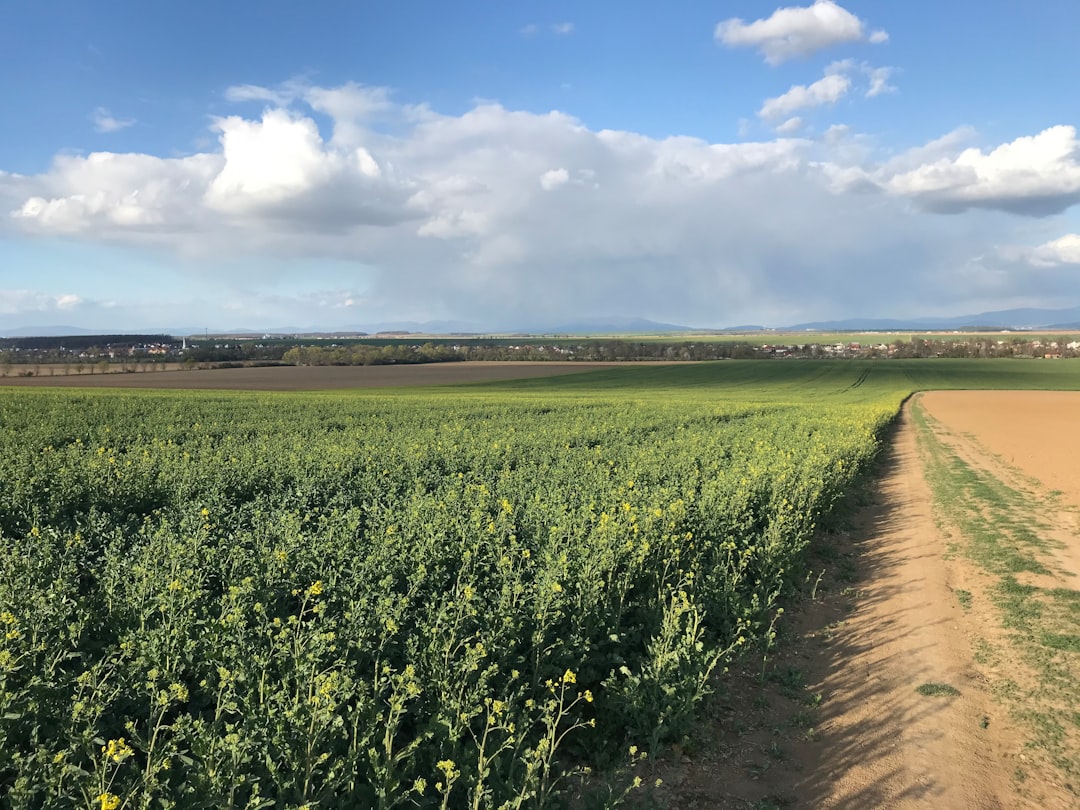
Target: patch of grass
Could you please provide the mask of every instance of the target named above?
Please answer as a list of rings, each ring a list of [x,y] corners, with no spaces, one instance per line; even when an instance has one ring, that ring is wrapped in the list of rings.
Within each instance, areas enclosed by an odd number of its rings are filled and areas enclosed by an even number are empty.
[[[964,610],[969,610],[972,603],[972,595],[969,591],[962,589],[955,589],[954,591],[959,603]]]
[[[916,690],[920,695],[931,697],[950,697],[959,696],[960,692],[954,687],[946,683],[928,682],[920,685]]]
[[[1043,633],[1040,638],[1040,642],[1045,646],[1054,649],[1072,652],[1080,652],[1080,635],[1049,633]]]
[[[996,651],[983,637],[975,640],[974,660],[980,664],[985,665],[994,663],[997,659]]]

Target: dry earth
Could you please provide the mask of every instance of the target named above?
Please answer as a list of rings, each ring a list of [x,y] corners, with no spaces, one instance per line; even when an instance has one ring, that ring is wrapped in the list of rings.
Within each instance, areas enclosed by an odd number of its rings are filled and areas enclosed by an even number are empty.
[[[304,391],[438,385],[510,380],[571,374],[628,365],[623,363],[578,362],[471,361],[429,364],[354,366],[284,366],[183,370],[160,372],[115,373],[92,375],[13,377],[0,378],[0,385],[115,388]]]
[[[964,608],[956,595],[984,586],[988,575],[964,555],[954,553],[958,539],[936,510],[909,404],[905,406],[870,504],[859,510],[851,527],[826,539],[811,565],[825,572],[788,618],[784,651],[763,669],[760,660],[734,678],[734,685],[717,703],[712,738],[691,754],[679,749],[655,772],[667,782],[656,798],[672,808],[1029,808],[1080,808],[1076,790],[1031,746],[1033,729],[1014,720],[1015,710],[995,695],[994,685],[1006,679],[1022,684],[1037,677],[1012,650],[989,599]],[[1039,392],[935,392],[921,396],[920,403],[933,418],[935,437],[973,464],[1016,486],[1025,481],[1037,506],[1042,490],[1059,490],[1080,505],[1080,434],[1071,426],[1080,410],[1080,395]],[[1059,587],[1077,588],[1069,570],[1077,555],[1076,515],[1067,509],[1041,515],[1061,543],[1050,561]],[[927,696],[916,690],[923,684],[944,684],[956,689],[955,695]],[[1000,653],[987,660],[978,645],[996,644]]]

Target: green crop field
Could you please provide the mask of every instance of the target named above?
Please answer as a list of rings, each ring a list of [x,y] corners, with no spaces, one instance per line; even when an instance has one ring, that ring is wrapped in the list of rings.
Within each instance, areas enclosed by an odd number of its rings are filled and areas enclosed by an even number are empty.
[[[421,390],[315,394],[0,389],[0,805],[19,808],[280,807],[546,807],[582,800],[580,775],[597,768],[609,772],[681,737],[694,722],[696,708],[732,657],[770,637],[783,591],[805,577],[800,561],[814,533],[870,465],[903,398],[918,388],[1080,388],[1080,366],[1069,361],[758,362],[621,368],[557,378]]]

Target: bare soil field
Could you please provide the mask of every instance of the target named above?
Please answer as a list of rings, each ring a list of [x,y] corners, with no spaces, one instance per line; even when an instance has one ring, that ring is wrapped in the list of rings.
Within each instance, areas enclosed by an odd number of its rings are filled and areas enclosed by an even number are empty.
[[[1054,509],[1055,489],[1080,502],[1080,437],[1068,424],[1080,410],[1080,395],[1042,392],[932,392],[917,401],[934,420],[921,436],[907,404],[869,504],[857,512],[852,525],[824,540],[812,562],[806,597],[782,622],[784,641],[780,654],[751,662],[717,703],[710,736],[697,752],[676,751],[657,772],[668,784],[660,790],[672,808],[710,808],[1079,808],[1080,791],[1069,771],[1069,731],[1057,750],[1044,744],[1039,717],[1069,717],[1079,654],[1055,651],[1056,662],[1047,658],[1009,624],[998,599],[1000,580],[963,549],[969,541],[951,524],[927,478],[929,442],[939,442],[978,470],[1013,487],[1039,516],[1038,529],[1049,545],[1041,556],[1053,572],[1040,578],[1047,593],[1066,593],[1078,586],[1068,567],[1079,545],[1075,512]],[[1024,526],[1036,525],[1023,513],[1012,513]],[[1063,678],[1056,694],[1045,683]]]
[[[1080,397],[1073,392],[1017,391],[935,391],[922,394],[919,403],[934,418],[946,425],[953,433],[970,434],[982,445],[1010,465],[1017,467],[1049,488],[1061,492],[1073,503],[1080,507]]]
[[[281,391],[314,391],[409,386],[424,386],[509,380],[572,374],[620,366],[626,363],[495,361],[477,361],[429,364],[357,366],[285,366],[179,370],[164,372],[115,373],[92,375],[13,377],[0,378],[0,385],[163,389]]]

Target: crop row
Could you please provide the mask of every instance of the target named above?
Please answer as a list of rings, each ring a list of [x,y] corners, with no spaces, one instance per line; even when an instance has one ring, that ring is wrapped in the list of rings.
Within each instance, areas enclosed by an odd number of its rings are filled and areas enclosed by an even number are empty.
[[[548,402],[505,396],[352,397],[18,392],[0,397],[0,801],[9,807],[541,807],[565,803],[587,770],[631,764],[646,750],[684,735],[710,685],[739,648],[771,632],[777,596],[798,574],[799,558],[816,527],[869,462],[897,404],[726,404],[703,397],[664,403],[581,397]]]

